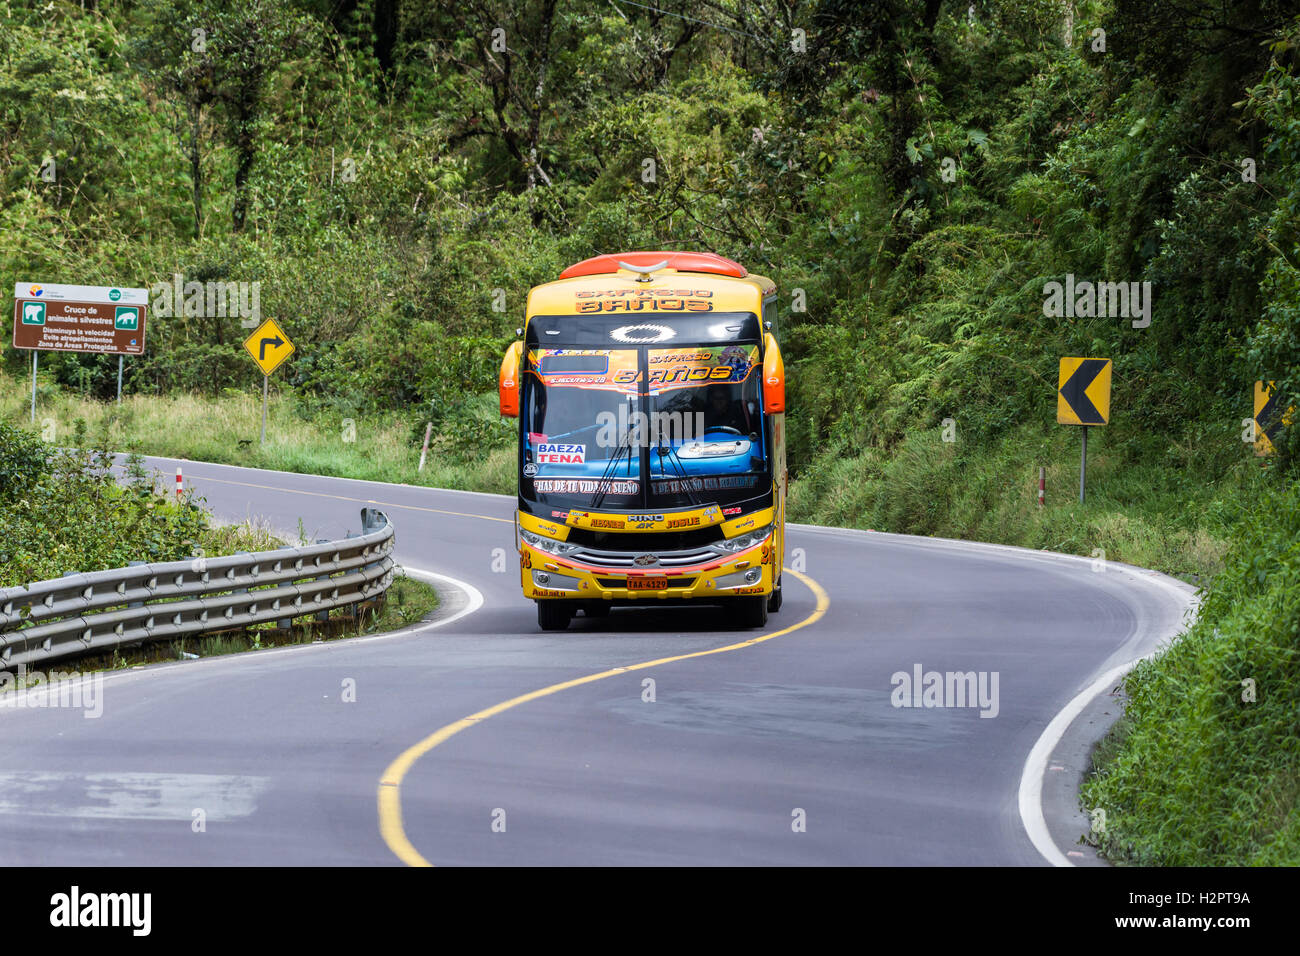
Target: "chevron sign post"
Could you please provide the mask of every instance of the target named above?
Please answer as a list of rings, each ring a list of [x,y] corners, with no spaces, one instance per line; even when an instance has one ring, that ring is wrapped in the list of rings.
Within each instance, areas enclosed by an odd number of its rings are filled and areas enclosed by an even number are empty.
[[[1112,364],[1110,359],[1086,357],[1062,357],[1060,361],[1058,382],[1057,423],[1082,426],[1082,440],[1079,502],[1084,503],[1087,451],[1087,436],[1089,427],[1108,424],[1110,413],[1110,395]]]

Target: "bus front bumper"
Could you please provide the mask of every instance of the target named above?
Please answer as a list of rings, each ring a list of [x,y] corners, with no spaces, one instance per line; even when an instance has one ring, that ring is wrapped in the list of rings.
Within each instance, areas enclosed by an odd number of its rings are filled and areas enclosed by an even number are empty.
[[[525,598],[538,600],[558,599],[646,604],[670,601],[724,602],[729,598],[771,594],[774,586],[771,559],[772,543],[770,539],[750,549],[696,566],[657,570],[652,567],[643,569],[609,568],[578,564],[523,544],[520,552],[521,582]]]

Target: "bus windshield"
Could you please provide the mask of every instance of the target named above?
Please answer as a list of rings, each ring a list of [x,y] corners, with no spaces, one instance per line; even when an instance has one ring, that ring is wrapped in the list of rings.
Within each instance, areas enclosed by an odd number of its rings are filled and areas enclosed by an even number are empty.
[[[663,348],[602,349],[536,348],[529,350],[523,382],[521,494],[542,504],[570,508],[671,508],[740,501],[763,494],[770,484],[766,428],[760,393],[760,358],[757,344],[730,344]]]

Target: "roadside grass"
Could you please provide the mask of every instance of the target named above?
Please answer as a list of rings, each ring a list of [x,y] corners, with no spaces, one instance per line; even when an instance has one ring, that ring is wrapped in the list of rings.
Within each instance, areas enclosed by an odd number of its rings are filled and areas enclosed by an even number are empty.
[[[1220,571],[1232,527],[1243,507],[1264,485],[1263,467],[1231,431],[1173,447],[1095,428],[1090,436],[1085,503],[1078,503],[1079,437],[1077,428],[1022,426],[987,444],[944,443],[938,429],[910,434],[887,458],[874,448],[856,452],[832,446],[791,487],[787,511],[791,520],[1024,546],[1135,564],[1201,583]],[[1046,506],[1037,506],[1038,466],[1046,468]]]
[[[210,556],[230,555],[245,552],[267,551],[285,547],[287,543],[275,535],[266,522],[260,519],[250,519],[242,522],[214,525],[207,528],[200,534],[199,543],[203,555]]]
[[[1300,656],[1300,484],[1266,492],[1240,525],[1234,543],[1193,627],[1150,662],[1143,662],[1125,679],[1125,719],[1115,726],[1094,757],[1094,770],[1081,790],[1082,807],[1105,810],[1105,830],[1090,837],[1111,861],[1137,865],[1300,865],[1300,684],[1295,675]]]

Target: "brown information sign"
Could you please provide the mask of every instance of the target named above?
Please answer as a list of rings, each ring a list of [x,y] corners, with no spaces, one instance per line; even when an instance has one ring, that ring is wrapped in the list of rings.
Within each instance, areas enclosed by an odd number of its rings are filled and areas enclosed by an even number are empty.
[[[65,286],[19,282],[15,287],[13,346],[18,349],[96,353],[122,355],[140,355],[144,351],[147,310],[147,290],[112,287]]]

